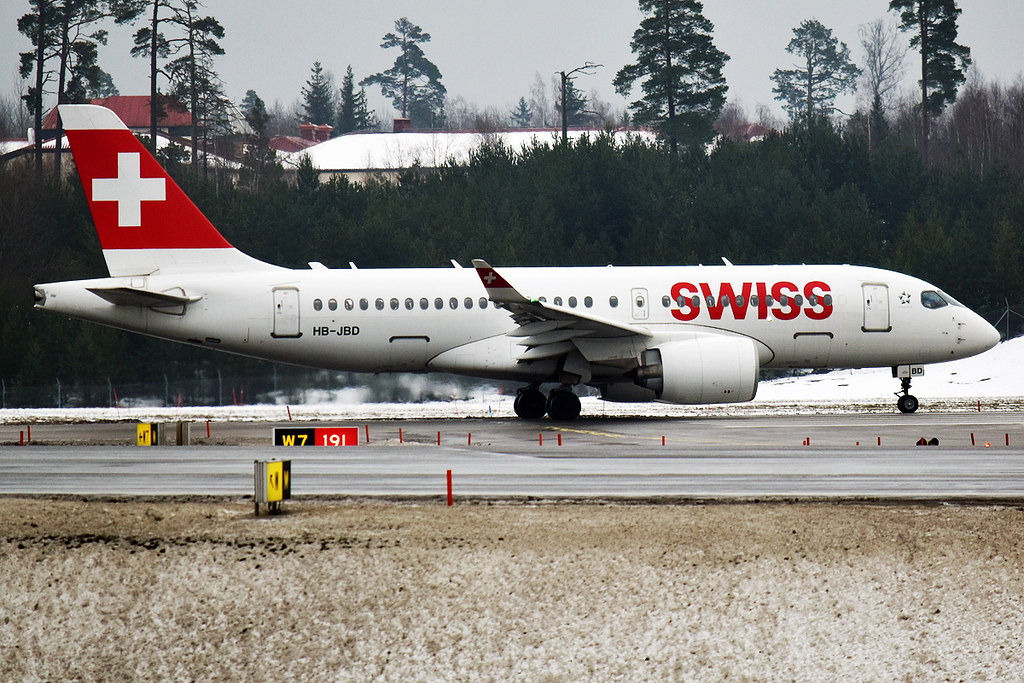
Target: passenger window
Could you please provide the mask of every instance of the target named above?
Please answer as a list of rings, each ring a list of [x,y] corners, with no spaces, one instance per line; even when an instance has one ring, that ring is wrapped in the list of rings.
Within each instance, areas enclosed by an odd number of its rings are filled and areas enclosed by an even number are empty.
[[[337,309],[338,303],[337,305],[337,300],[333,298],[328,301],[328,306],[329,310],[334,311],[338,310]]]
[[[584,306],[587,308],[591,308],[593,304],[593,300],[591,296],[586,296],[584,299]]]
[[[400,305],[400,301],[396,298],[392,298],[390,301],[390,306],[392,310],[398,310]]]
[[[422,297],[419,301],[419,306],[421,310],[427,310],[429,307],[429,303],[428,299]]]
[[[381,298],[377,298],[375,301],[375,306],[377,310],[384,310],[385,304],[384,300]]]
[[[818,304],[818,300],[817,296],[812,294],[808,298],[808,304],[811,306],[817,306]]]
[[[920,296],[922,305],[926,308],[931,309],[936,309],[944,307],[948,304],[938,292],[932,291],[923,291]]]
[[[488,304],[488,300],[486,298],[482,297],[478,301],[480,309],[484,310],[486,309]]]
[[[616,296],[612,295],[609,299],[609,303],[610,307],[615,308],[618,306],[618,299]]]
[[[750,298],[750,305],[755,307],[758,306],[759,300],[758,296],[753,294]]]
[[[414,307],[414,302],[412,298],[406,298],[405,301],[405,307],[406,309],[411,311]]]
[[[797,307],[798,306],[802,306],[803,304],[803,299],[802,295],[797,294],[794,298],[794,301]]]
[[[574,296],[570,296],[568,300],[568,304],[570,308],[575,308],[577,305],[577,298]]]
[[[354,303],[352,299],[348,298],[347,298],[344,303],[345,309],[348,311],[352,311],[354,307]]]
[[[833,304],[833,298],[831,294],[826,294],[823,298],[823,302],[825,306],[832,306]]]
[[[439,310],[443,309],[443,300],[439,297],[434,299],[434,303],[435,309]]]
[[[770,295],[766,295],[765,300],[765,306],[770,307],[774,305],[774,300],[772,296]]]
[[[323,306],[322,300],[318,298],[313,300],[313,306],[314,310],[318,311],[322,310]]]
[[[469,297],[464,298],[464,306],[467,310],[471,310],[473,307],[473,299]]]
[[[562,299],[560,296],[556,296],[553,300],[554,305],[561,306],[562,304]]]
[[[449,305],[452,310],[456,310],[458,307],[458,301],[456,298],[452,297],[449,301]]]
[[[361,298],[359,303],[360,309],[364,311],[368,309],[368,300],[365,298]]]

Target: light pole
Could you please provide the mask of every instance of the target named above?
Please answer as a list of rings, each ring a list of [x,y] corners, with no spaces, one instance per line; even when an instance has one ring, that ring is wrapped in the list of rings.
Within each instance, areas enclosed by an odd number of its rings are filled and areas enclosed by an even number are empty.
[[[566,106],[567,84],[570,76],[575,73],[583,73],[589,75],[593,73],[593,69],[604,66],[600,64],[595,64],[588,61],[585,64],[569,71],[562,71],[558,72],[561,77],[561,108],[562,130],[562,140],[563,144],[567,144],[567,113]]]

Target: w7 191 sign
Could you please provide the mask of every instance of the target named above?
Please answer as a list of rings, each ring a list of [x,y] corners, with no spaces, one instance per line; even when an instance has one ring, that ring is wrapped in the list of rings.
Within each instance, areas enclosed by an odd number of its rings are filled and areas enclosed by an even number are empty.
[[[280,446],[358,446],[358,427],[326,427],[324,428],[274,428],[274,446]]]

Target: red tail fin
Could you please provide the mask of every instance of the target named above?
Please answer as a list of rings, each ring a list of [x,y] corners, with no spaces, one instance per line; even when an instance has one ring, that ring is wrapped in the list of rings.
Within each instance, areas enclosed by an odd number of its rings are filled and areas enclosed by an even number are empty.
[[[111,275],[146,274],[157,271],[170,272],[207,269],[234,270],[268,266],[235,250],[184,193],[116,115],[109,109],[92,105],[61,105],[59,109],[107,263]]]

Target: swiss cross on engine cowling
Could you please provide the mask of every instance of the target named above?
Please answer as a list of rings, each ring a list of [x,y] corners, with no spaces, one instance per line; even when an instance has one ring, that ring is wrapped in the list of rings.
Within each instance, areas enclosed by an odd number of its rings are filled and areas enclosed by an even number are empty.
[[[137,151],[117,154],[118,174],[116,178],[94,178],[92,182],[92,200],[97,202],[106,201],[115,201],[118,205],[118,227],[141,227],[141,204],[145,201],[166,201],[166,180],[161,177],[142,178],[140,155]]]

